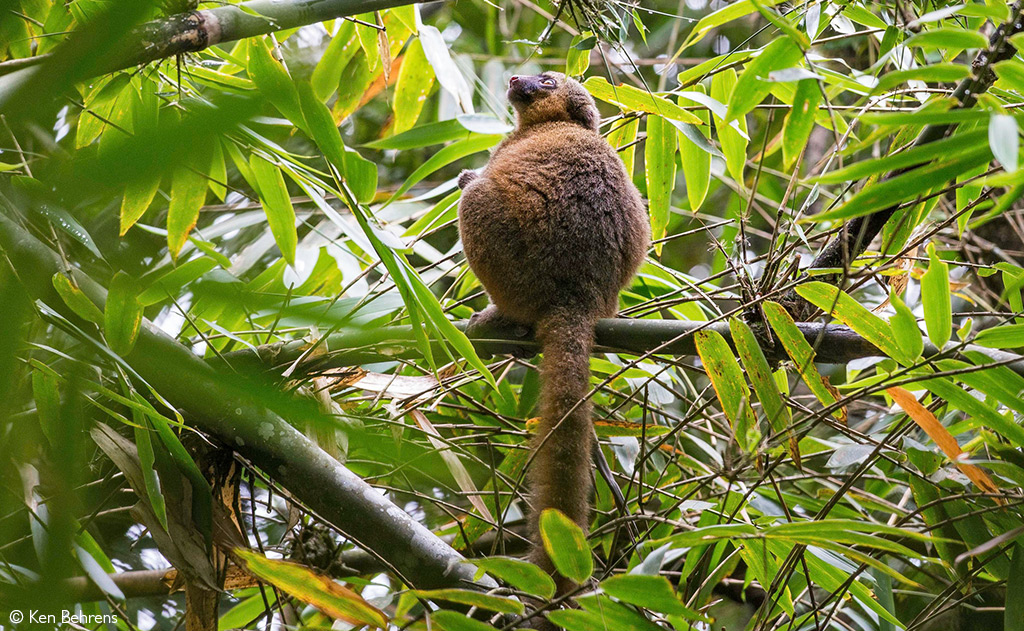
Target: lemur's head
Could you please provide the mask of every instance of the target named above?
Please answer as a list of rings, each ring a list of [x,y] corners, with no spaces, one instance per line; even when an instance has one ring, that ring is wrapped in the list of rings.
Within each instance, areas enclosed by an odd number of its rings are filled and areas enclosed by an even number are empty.
[[[519,128],[546,122],[563,121],[576,123],[594,131],[598,130],[600,118],[594,99],[580,83],[560,73],[552,72],[545,72],[539,75],[529,76],[516,75],[511,77],[507,94],[509,100],[515,109]]]

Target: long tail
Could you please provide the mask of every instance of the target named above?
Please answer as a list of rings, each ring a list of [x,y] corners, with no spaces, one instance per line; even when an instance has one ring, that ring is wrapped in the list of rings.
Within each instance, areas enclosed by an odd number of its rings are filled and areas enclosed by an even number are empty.
[[[554,508],[563,512],[586,531],[589,524],[592,483],[591,471],[593,434],[591,419],[592,404],[583,398],[589,393],[589,357],[593,344],[596,320],[559,310],[537,323],[537,336],[541,342],[543,355],[541,366],[542,385],[541,400],[541,422],[533,444],[535,455],[529,473],[532,510],[530,521],[534,546],[531,559],[551,573],[554,569],[542,546],[538,526],[539,515],[545,509]],[[556,577],[561,593],[572,585]]]

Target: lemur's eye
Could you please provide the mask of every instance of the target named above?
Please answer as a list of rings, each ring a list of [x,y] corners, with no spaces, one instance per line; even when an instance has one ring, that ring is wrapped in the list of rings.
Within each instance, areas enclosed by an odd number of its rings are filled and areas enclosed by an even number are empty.
[[[541,84],[545,86],[546,87],[555,87],[556,83],[554,79],[545,77],[541,79]]]

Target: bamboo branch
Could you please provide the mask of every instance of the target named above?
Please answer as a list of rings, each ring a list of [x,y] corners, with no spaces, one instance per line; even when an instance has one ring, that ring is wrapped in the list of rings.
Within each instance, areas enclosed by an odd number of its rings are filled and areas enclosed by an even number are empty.
[[[991,68],[992,64],[1012,58],[1017,50],[1010,42],[1010,37],[1024,31],[1024,0],[1018,0],[1011,8],[1010,19],[998,27],[992,35],[987,49],[980,51],[972,63],[972,74],[960,82],[952,95],[957,101],[957,108],[966,109],[973,107],[979,95],[987,91],[997,78]],[[844,225],[837,236],[824,247],[810,267],[819,269],[836,268],[847,269],[850,262],[864,252],[898,208],[898,203],[868,215],[855,218]],[[785,296],[783,303],[796,320],[807,320],[812,318],[818,309],[792,291]],[[920,146],[942,139],[953,128],[953,124],[925,125],[912,145]],[[907,172],[910,168],[893,171],[884,179],[891,179]],[[842,280],[843,275],[838,275],[824,279],[837,285]]]
[[[732,344],[729,322],[620,319],[601,319],[597,325],[595,353],[613,352],[632,355],[693,356],[696,352],[693,333],[699,330],[716,331]],[[316,357],[302,364],[301,371],[310,372],[324,369],[421,357],[412,328],[408,326],[391,326],[380,328],[339,331],[320,341]],[[826,364],[844,364],[855,359],[886,355],[873,344],[846,326],[815,323],[797,323],[797,327],[816,350],[816,362]],[[226,362],[236,368],[262,369],[290,365],[309,353],[311,342],[304,340],[292,340],[232,351],[210,361],[215,364]],[[469,338],[481,354],[499,354],[530,349],[539,352],[540,346],[535,340],[515,338],[502,330],[470,331]],[[981,353],[994,361],[1007,362],[1011,369],[1024,377],[1024,356],[968,344],[961,350]],[[788,356],[780,345],[761,348],[768,359],[785,360]],[[922,356],[930,358],[957,345],[951,344],[941,350],[926,340]],[[458,328],[465,330],[467,321],[455,322]]]
[[[224,379],[214,368],[145,320],[132,352],[122,358],[173,405],[186,412],[196,427],[220,440],[264,470],[294,496],[365,549],[386,560],[402,580],[420,589],[472,584],[475,568],[464,563],[461,555],[394,504],[237,385]],[[73,318],[52,287],[52,275],[64,270],[59,256],[23,228],[5,211],[0,210],[0,247],[12,265],[29,294]],[[107,291],[78,270],[72,270],[75,282],[102,309]],[[483,584],[494,584],[485,577]]]

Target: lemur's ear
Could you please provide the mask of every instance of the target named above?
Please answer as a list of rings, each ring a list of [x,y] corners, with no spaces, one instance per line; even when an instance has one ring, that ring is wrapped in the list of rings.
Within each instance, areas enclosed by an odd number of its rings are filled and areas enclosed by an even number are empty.
[[[576,88],[578,89],[568,91],[566,108],[571,121],[581,125],[596,132],[599,128],[600,120],[600,116],[593,99],[587,91],[581,87]]]

